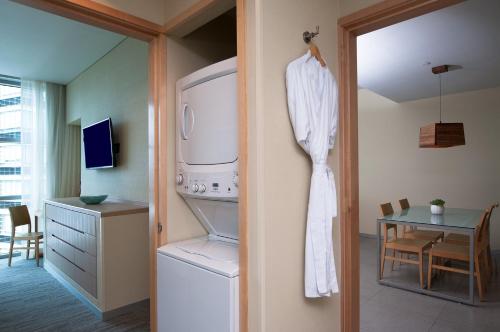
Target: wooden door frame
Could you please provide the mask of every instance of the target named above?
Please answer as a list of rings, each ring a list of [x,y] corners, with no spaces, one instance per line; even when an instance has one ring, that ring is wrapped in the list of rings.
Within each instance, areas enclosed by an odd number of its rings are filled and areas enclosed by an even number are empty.
[[[360,284],[359,235],[359,202],[358,137],[358,98],[356,38],[363,34],[376,30],[456,4],[464,0],[386,0],[338,19],[339,94],[340,124],[339,133],[340,169],[340,183],[341,257],[341,331],[346,332],[359,331],[360,316],[359,309]]]
[[[149,224],[150,246],[150,327],[153,332],[157,331],[156,310],[156,249],[166,243],[166,204],[160,204],[160,200],[166,202],[166,181],[160,182],[159,179],[165,179],[167,172],[167,153],[160,153],[167,149],[167,103],[166,56],[167,52],[166,35],[173,28],[199,15],[217,5],[220,0],[201,0],[162,26],[99,3],[89,0],[12,0],[12,1],[74,20],[141,40],[149,43],[148,72],[148,148],[149,162],[148,166],[149,180]],[[236,0],[237,16],[237,51],[239,126],[239,186],[240,270],[240,314],[240,332],[248,332],[248,246],[247,223],[247,144],[248,140],[247,119],[246,70],[246,0]]]

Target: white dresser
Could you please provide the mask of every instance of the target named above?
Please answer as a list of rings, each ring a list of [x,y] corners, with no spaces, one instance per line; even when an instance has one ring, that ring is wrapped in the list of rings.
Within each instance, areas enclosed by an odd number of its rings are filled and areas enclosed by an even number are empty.
[[[149,299],[149,240],[148,207],[139,203],[113,200],[108,200],[98,205],[86,205],[77,198],[50,199],[45,202],[45,257],[44,268],[54,276],[91,308],[96,314],[105,319],[130,309],[133,304]]]

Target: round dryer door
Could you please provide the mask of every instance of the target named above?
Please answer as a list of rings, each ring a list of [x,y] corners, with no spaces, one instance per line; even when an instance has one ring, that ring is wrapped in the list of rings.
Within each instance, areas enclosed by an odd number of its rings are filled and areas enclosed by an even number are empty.
[[[180,122],[180,150],[184,162],[193,165],[210,165],[230,163],[236,161],[238,157],[238,125],[237,102],[237,82],[236,73],[232,73],[199,84],[182,91],[180,107],[177,112]]]

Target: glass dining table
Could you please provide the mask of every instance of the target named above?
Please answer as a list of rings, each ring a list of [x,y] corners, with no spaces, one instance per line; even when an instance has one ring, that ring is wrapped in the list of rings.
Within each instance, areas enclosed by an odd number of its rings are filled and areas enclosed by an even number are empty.
[[[483,210],[455,208],[445,208],[444,215],[432,215],[429,206],[413,206],[409,208],[377,219],[377,279],[380,284],[425,294],[467,304],[474,304],[474,259],[469,259],[469,294],[468,298],[447,294],[418,287],[413,287],[406,284],[380,278],[381,260],[381,226],[386,223],[412,227],[422,227],[428,229],[434,229],[456,233],[461,233],[469,235],[469,257],[474,257],[474,238],[475,230],[479,223]]]

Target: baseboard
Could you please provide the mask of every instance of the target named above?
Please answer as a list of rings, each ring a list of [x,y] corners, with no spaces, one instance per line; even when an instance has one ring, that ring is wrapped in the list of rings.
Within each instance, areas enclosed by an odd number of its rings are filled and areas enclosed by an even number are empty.
[[[119,315],[130,312],[133,312],[140,308],[145,306],[149,306],[149,299],[146,299],[141,301],[137,302],[118,308],[105,312],[103,312],[101,316],[102,320],[108,320]]]
[[[374,239],[378,238],[377,237],[375,234],[359,233],[359,236],[363,238]]]

